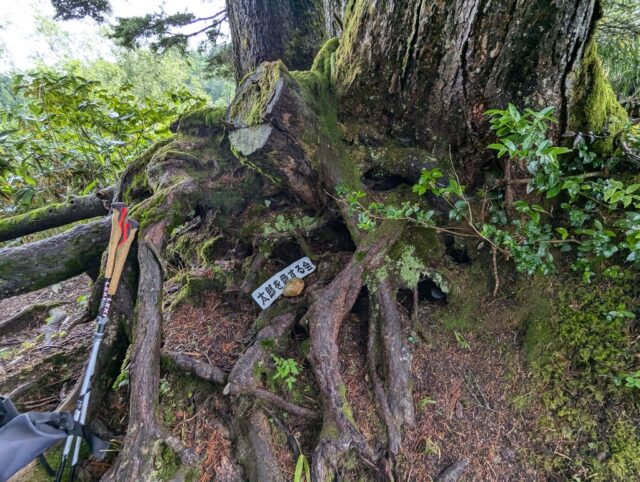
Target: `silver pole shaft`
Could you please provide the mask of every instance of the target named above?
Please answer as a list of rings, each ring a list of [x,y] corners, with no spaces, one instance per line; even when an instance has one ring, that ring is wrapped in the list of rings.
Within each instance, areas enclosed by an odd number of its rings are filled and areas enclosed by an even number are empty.
[[[90,387],[104,333],[105,326],[107,321],[111,303],[111,297],[108,293],[110,283],[110,279],[105,279],[103,294],[100,307],[100,313],[97,319],[96,330],[93,337],[93,343],[91,352],[85,372],[79,396],[74,413],[74,421],[84,424],[89,405],[90,393]],[[67,458],[70,452],[76,435],[69,435],[66,439],[63,454],[63,459]],[[72,466],[76,465],[79,455],[81,443],[81,438],[77,436],[72,462]]]

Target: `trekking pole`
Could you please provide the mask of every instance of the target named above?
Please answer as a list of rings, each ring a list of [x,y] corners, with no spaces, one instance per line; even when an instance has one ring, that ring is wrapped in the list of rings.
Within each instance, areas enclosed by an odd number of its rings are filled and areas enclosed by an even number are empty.
[[[74,414],[74,421],[84,424],[88,408],[90,395],[90,387],[109,312],[112,297],[116,291],[128,252],[138,227],[138,222],[126,219],[127,209],[123,203],[113,203],[112,225],[105,273],[104,286],[91,352],[81,387]],[[56,476],[56,482],[61,482],[66,464],[68,460],[74,440],[76,442],[72,462],[70,480],[73,480],[81,443],[81,437],[71,435],[66,438],[61,461]]]
[[[112,297],[116,294],[118,286],[129,250],[138,228],[138,223],[133,220],[127,219],[116,252],[112,275],[107,294],[105,306],[103,312],[97,320],[97,325],[94,337],[94,346],[85,375],[83,382],[83,389],[86,384],[86,390],[81,390],[82,404],[78,421],[81,425],[85,424],[89,404],[90,392],[90,386],[94,372],[100,346],[103,338]],[[76,442],[73,456],[69,481],[73,481],[82,441],[82,437],[76,437]]]

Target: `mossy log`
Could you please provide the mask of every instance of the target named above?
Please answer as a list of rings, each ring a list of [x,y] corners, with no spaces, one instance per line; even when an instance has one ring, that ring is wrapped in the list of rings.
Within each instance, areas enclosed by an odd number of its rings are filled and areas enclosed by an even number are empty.
[[[75,197],[66,202],[53,204],[16,216],[0,219],[0,242],[17,238],[34,233],[103,215],[108,213],[115,189],[110,187],[93,194],[80,197]]]
[[[59,235],[39,241],[16,247],[0,249],[0,299],[39,289],[56,283],[80,274],[99,265],[102,253],[107,245],[110,226],[110,221],[106,219],[77,226]]]

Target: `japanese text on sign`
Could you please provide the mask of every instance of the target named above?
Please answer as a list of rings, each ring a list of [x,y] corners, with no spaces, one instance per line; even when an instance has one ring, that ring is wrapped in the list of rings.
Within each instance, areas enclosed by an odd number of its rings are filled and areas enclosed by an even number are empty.
[[[268,308],[276,299],[282,295],[284,287],[289,280],[293,278],[303,278],[317,269],[307,256],[296,261],[286,268],[280,271],[273,276],[252,293],[252,297],[262,309]]]

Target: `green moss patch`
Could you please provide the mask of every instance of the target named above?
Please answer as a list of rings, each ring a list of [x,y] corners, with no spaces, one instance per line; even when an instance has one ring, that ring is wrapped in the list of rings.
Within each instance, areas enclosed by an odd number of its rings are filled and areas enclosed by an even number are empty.
[[[592,146],[595,151],[601,154],[611,154],[613,150],[613,137],[623,128],[627,121],[627,114],[624,108],[620,105],[603,69],[601,60],[598,55],[595,39],[587,47],[577,76],[574,82],[574,88],[570,99],[569,120],[569,128],[576,131],[601,133],[606,128],[610,134],[609,138],[596,141]]]
[[[556,285],[555,290],[561,290],[556,299],[549,300],[538,315],[531,319],[524,340],[526,355],[534,371],[545,411],[540,422],[540,433],[544,443],[559,447],[557,451],[566,456],[546,455],[541,462],[546,470],[569,477],[579,472],[589,479],[598,481],[625,480],[638,472],[640,461],[640,435],[637,425],[629,422],[640,417],[640,397],[635,389],[615,386],[614,378],[636,367],[639,350],[634,340],[637,335],[637,327],[629,316],[622,315],[635,310],[638,301],[632,286],[633,280],[598,286],[574,286],[568,279],[564,288]]]
[[[179,120],[179,132],[183,131],[187,131],[193,128],[203,127],[202,126],[214,128],[223,128],[222,121],[226,113],[226,107],[207,107],[188,112],[182,115]]]
[[[151,480],[166,482],[171,481],[180,467],[181,463],[178,455],[165,441],[157,441],[154,447],[154,465],[155,469],[151,475]]]

